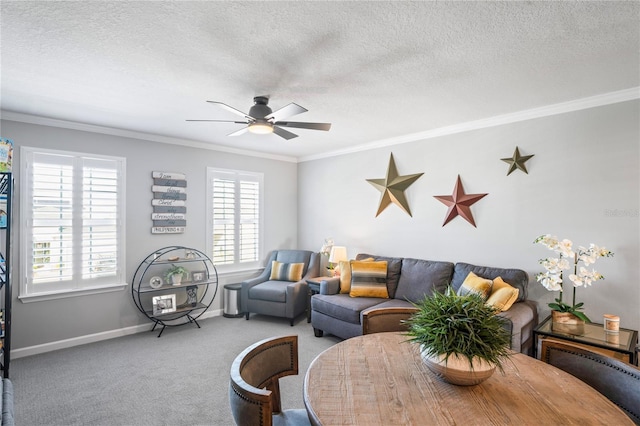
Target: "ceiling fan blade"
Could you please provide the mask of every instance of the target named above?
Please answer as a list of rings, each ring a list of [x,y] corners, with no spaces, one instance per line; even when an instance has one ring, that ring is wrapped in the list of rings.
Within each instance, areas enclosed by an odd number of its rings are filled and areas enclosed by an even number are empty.
[[[248,124],[248,122],[246,121],[240,121],[222,120],[202,119],[188,119],[185,121],[192,122],[218,122],[229,123],[244,124]]]
[[[328,131],[331,127],[331,123],[319,123],[297,122],[288,122],[281,121],[273,123],[276,125],[286,127],[301,128],[306,129],[319,130]]]
[[[236,131],[229,134],[227,135],[230,136],[238,136],[243,134],[247,132],[248,132],[248,126]]]
[[[299,114],[303,113],[308,111],[308,110],[295,103],[291,103],[263,117],[268,120],[272,119],[277,122],[280,119],[293,116]]]
[[[273,132],[279,136],[285,139],[289,140],[298,137],[298,135],[281,128],[274,125],[273,128]]]
[[[214,104],[230,112],[243,117],[250,120],[254,120],[254,118],[243,112],[223,103],[215,101],[206,101],[206,102]]]

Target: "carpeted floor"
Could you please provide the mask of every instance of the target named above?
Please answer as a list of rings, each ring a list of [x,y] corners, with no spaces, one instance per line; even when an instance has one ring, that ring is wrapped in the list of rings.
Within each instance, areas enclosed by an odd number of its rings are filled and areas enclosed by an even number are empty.
[[[233,425],[228,399],[228,376],[231,363],[237,354],[252,343],[268,337],[295,334],[299,336],[300,375],[281,378],[281,387],[283,408],[304,408],[302,393],[304,376],[311,361],[321,352],[339,341],[335,336],[314,337],[311,325],[301,316],[292,328],[286,319],[252,315],[251,320],[216,317],[200,321],[201,329],[188,325],[166,329],[159,339],[156,332],[147,332],[14,360],[11,366],[11,376],[15,389],[15,408],[16,424],[29,426],[44,425]]]

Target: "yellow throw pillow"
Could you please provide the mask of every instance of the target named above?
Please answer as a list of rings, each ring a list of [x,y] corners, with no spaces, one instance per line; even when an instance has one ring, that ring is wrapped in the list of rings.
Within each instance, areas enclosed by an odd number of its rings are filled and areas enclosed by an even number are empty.
[[[290,281],[295,282],[301,280],[304,267],[304,263],[284,263],[276,261],[273,261],[271,271],[270,280],[285,281]]]
[[[339,261],[340,277],[340,294],[349,294],[351,287],[351,270],[350,261]],[[367,258],[360,261],[366,262],[375,260],[371,257],[372,258]]]
[[[458,295],[461,296],[471,293],[479,294],[485,302],[487,300],[491,292],[493,282],[492,280],[483,278],[478,276],[474,272],[469,272],[462,285],[457,292]]]
[[[386,282],[387,268],[387,261],[351,261],[351,286],[349,295],[352,297],[366,297],[389,298]]]
[[[491,305],[503,311],[507,311],[513,304],[518,299],[519,289],[513,287],[504,281],[501,277],[497,277],[493,282],[492,290],[490,295],[485,304]]]

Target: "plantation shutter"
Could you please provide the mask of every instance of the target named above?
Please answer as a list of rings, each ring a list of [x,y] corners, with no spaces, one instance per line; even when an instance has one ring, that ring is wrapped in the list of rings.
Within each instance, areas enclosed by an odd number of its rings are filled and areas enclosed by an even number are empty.
[[[25,259],[25,285],[21,287],[21,295],[25,296],[81,290],[124,284],[124,228],[123,224],[124,198],[124,159],[92,157],[78,154],[25,149],[25,183],[24,215],[26,224],[24,245]]]
[[[259,260],[261,244],[261,175],[236,171],[228,171],[216,169],[210,169],[211,182],[212,186],[213,250],[212,260],[217,265],[237,265],[257,262]]]

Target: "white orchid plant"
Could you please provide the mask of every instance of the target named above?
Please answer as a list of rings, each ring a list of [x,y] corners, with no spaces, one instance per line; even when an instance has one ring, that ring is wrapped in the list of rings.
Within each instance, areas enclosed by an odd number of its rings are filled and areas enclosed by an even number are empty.
[[[536,280],[542,284],[547,290],[561,292],[554,302],[547,305],[554,311],[571,313],[585,321],[590,322],[589,318],[582,312],[583,303],[576,303],[576,287],[589,286],[594,282],[603,279],[605,277],[594,269],[588,270],[587,266],[592,265],[599,257],[612,257],[613,253],[605,248],[592,244],[587,248],[579,246],[577,251],[573,251],[573,242],[567,239],[560,240],[556,237],[546,234],[535,239],[534,243],[538,243],[557,253],[559,257],[550,257],[538,260],[546,271],[536,274]],[[573,285],[573,296],[571,305],[563,302],[563,270],[570,270],[573,265],[573,273],[569,275],[569,279]],[[585,266],[578,266],[581,261]]]
[[[334,240],[331,238],[325,238],[324,242],[320,250],[320,254],[326,256],[328,260],[330,255],[332,247],[334,246]],[[333,276],[333,273],[334,269],[332,264],[328,263],[326,267],[330,276]]]
[[[334,244],[334,242],[332,238],[325,238],[324,242],[320,250],[320,254],[325,255],[328,257]]]

